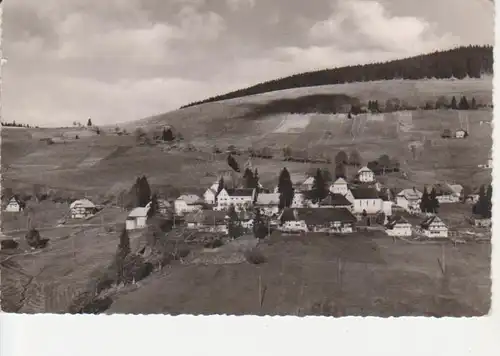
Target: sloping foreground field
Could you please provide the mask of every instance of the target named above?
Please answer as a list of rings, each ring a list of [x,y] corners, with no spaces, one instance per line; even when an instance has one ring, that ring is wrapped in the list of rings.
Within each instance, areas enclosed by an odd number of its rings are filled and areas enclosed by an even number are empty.
[[[414,245],[401,241],[394,242],[383,236],[352,236],[343,238],[327,237],[320,234],[296,237],[275,235],[269,242],[261,243],[258,247],[268,261],[257,266],[248,263],[216,264],[190,264],[173,266],[161,274],[157,274],[142,283],[140,288],[117,297],[107,313],[219,314],[296,315],[320,315],[403,316],[407,315],[448,316],[476,316],[488,313],[490,305],[490,245],[473,244],[457,247],[449,245],[425,244]],[[443,257],[443,248],[446,264],[446,273],[442,273],[437,260]]]

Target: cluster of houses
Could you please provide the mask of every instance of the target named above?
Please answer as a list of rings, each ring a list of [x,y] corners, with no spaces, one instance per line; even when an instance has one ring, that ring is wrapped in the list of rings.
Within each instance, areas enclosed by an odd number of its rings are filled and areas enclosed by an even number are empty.
[[[327,196],[319,201],[313,201],[307,198],[307,193],[313,189],[314,179],[310,177],[304,180],[291,176],[295,191],[291,207],[280,209],[280,195],[277,187],[272,191],[260,186],[259,189],[224,188],[219,189],[219,180],[213,183],[201,197],[194,194],[183,194],[173,201],[157,199],[157,208],[159,213],[181,223],[187,228],[202,231],[228,233],[227,222],[227,209],[233,206],[243,228],[252,229],[255,208],[259,209],[270,225],[284,232],[324,232],[344,234],[352,233],[357,225],[369,226],[375,224],[382,226],[389,236],[411,236],[414,232],[431,238],[448,236],[448,227],[437,215],[421,214],[420,205],[423,193],[415,188],[405,189],[395,192],[376,181],[374,172],[363,166],[357,173],[353,183],[339,177],[329,186]],[[457,184],[438,184],[434,186],[439,203],[443,204],[459,202],[464,188]],[[134,230],[146,227],[149,211],[151,207],[150,203],[144,207],[133,208],[126,219],[125,224],[127,230]],[[84,219],[93,216],[97,210],[97,206],[88,199],[79,199],[70,204],[70,215],[72,219]],[[12,197],[4,210],[11,212],[22,211],[25,204],[16,197]],[[404,211],[408,215],[423,216],[423,221],[415,226],[402,216]],[[473,204],[479,197],[477,192],[467,196]]]

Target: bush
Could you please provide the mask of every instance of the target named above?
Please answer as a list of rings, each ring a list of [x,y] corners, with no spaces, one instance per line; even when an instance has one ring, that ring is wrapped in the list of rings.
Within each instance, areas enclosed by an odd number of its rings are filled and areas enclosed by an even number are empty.
[[[11,239],[1,240],[1,249],[15,249],[18,247],[19,243],[14,240]]]
[[[204,247],[207,248],[214,249],[223,246],[223,242],[219,239],[215,239],[215,240],[210,241],[205,244]]]
[[[260,251],[256,249],[254,249],[247,251],[245,254],[245,258],[249,263],[257,265],[261,264],[266,262],[267,260],[264,255]]]

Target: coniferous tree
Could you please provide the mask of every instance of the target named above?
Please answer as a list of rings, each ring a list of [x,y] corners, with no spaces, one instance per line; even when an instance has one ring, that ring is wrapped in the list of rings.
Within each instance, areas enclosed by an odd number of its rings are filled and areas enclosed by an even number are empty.
[[[345,179],[346,177],[346,169],[344,164],[342,163],[337,163],[336,166],[335,171],[335,175],[336,179],[343,178]]]
[[[148,217],[152,217],[157,215],[159,210],[159,206],[158,202],[157,195],[158,194],[154,193],[151,198],[150,204],[150,208],[148,212]]]
[[[258,239],[262,239],[266,237],[268,233],[268,228],[267,228],[262,216],[260,209],[256,208],[258,209],[255,209],[255,213],[253,227],[253,232],[254,236]]]
[[[437,195],[435,187],[433,187],[429,196],[429,212],[433,213],[437,213],[438,211],[439,206],[439,202],[437,199]]]
[[[164,127],[163,129],[162,136],[162,140],[165,141],[172,141],[174,140],[174,136],[172,131],[171,128],[165,129]]]
[[[450,107],[451,109],[455,110],[459,107],[457,107],[457,102],[455,96],[453,96],[451,102]]]
[[[335,158],[335,163],[337,164],[341,163],[345,165],[346,164],[348,164],[349,160],[346,152],[342,150],[338,152]]]
[[[87,122],[87,126],[89,127],[92,126],[92,122],[90,117]]]
[[[428,187],[424,187],[423,195],[422,195],[420,203],[420,210],[424,213],[430,212],[429,211],[429,202],[430,202],[428,193],[427,188]]]
[[[280,172],[278,183],[278,192],[280,195],[280,200],[279,205],[280,209],[287,207],[290,207],[293,201],[294,191],[293,186],[290,175],[286,167]]]
[[[233,204],[231,204],[228,209],[227,214],[228,218],[228,222],[227,226],[228,230],[228,235],[233,239],[237,238],[242,235],[241,234],[241,226],[239,218],[237,213]]]
[[[221,176],[218,183],[218,189],[217,187],[216,197],[225,187],[225,185],[223,177]]]
[[[470,108],[472,110],[476,110],[477,108],[476,98],[475,100],[474,96],[471,101]]]
[[[460,110],[468,110],[470,109],[469,104],[466,97],[464,96],[462,96],[459,103],[458,108]]]
[[[312,190],[312,196],[315,202],[317,202],[325,198],[327,194],[326,184],[320,169],[318,168],[316,172],[316,174],[314,178]]]
[[[254,182],[254,176],[252,171],[248,168],[246,168],[243,175],[244,183],[245,188],[253,188]]]
[[[350,152],[349,160],[348,164],[357,167],[361,165],[361,157],[359,153],[359,152],[355,149]]]

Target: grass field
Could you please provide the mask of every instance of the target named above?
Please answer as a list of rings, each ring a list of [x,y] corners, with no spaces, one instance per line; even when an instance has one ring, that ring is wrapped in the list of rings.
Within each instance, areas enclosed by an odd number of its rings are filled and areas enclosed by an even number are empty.
[[[404,315],[463,316],[483,315],[488,312],[490,304],[489,254],[491,245],[444,246],[447,274],[442,274],[437,259],[442,257],[442,245],[431,244],[409,245],[401,241],[394,242],[386,237],[375,233],[371,236],[357,235],[341,238],[328,237],[318,234],[296,237],[275,235],[268,241],[257,246],[267,259],[266,263],[257,266],[247,263],[219,265],[204,265],[190,264],[173,266],[166,272],[151,277],[136,290],[118,297],[107,312],[112,313],[225,314],[298,315],[324,314],[337,316],[354,315],[400,316]]]
[[[445,95],[466,95],[486,104],[491,103],[492,81],[487,78],[481,80],[399,81],[360,83],[289,90],[191,107],[122,126],[131,132],[137,127],[157,129],[166,124],[172,125],[199,151],[163,150],[161,146],[138,146],[133,135],[116,136],[111,127],[95,135],[84,129],[41,129],[1,128],[2,187],[10,188],[16,193],[32,194],[34,185],[75,198],[87,196],[99,203],[115,198],[120,192],[129,190],[138,175],[146,175],[154,190],[167,191],[172,195],[185,192],[201,193],[216,180],[219,173],[228,170],[225,154],[211,155],[214,144],[223,149],[232,144],[241,149],[269,147],[279,154],[284,146],[327,154],[332,158],[341,150],[359,150],[364,164],[384,154],[397,158],[409,178],[394,173],[381,178],[383,182],[395,189],[417,187],[447,181],[474,187],[491,181],[491,170],[477,168],[491,157],[492,138],[491,133],[492,109],[467,111],[469,137],[465,140],[440,138],[443,129],[457,130],[465,125],[463,114],[453,110],[412,111],[378,115],[360,115],[349,121],[344,115],[316,114],[281,114],[249,118],[246,114],[270,100],[322,93],[344,93],[363,100],[384,100],[397,97],[413,105]],[[318,313],[318,308],[329,314],[392,315],[436,313],[450,307],[450,314],[477,315],[486,313],[489,306],[489,284],[490,246],[475,243],[457,247],[445,246],[450,275],[448,281],[440,275],[437,259],[441,254],[441,247],[434,245],[411,245],[380,236],[353,236],[344,240],[313,236],[302,239],[277,237],[259,247],[268,258],[268,263],[256,266],[245,263],[228,265],[177,265],[144,281],[141,288],[118,297],[110,311],[130,312],[300,314]],[[67,211],[67,204],[35,206],[35,218],[43,236],[52,240],[45,251],[11,258],[16,265],[2,274],[2,287],[10,286],[11,311],[23,302],[15,300],[26,298],[22,311],[63,311],[74,293],[84,287],[93,271],[107,266],[116,250],[117,234],[95,226],[77,227],[54,227]],[[311,167],[327,167],[334,173],[334,165],[287,162],[277,159],[252,159],[253,166],[258,169],[261,183],[268,188],[275,187],[280,169],[286,166],[292,174],[303,174]],[[23,214],[2,214],[2,230],[7,231],[26,228],[27,216]],[[105,210],[104,223],[123,223],[126,213],[118,210],[112,212]],[[259,275],[268,292],[261,309],[257,295]],[[341,289],[337,280],[338,258],[342,260],[343,279]],[[446,217],[458,221],[463,211],[446,211]],[[39,140],[50,137],[63,139],[51,145]],[[54,293],[59,296],[49,303],[45,297]],[[410,148],[411,144],[419,147],[415,158]],[[242,166],[249,156],[244,155],[237,158]],[[20,231],[9,235],[22,238],[25,232]],[[90,223],[101,224],[100,216]]]

